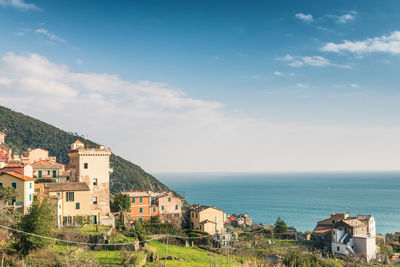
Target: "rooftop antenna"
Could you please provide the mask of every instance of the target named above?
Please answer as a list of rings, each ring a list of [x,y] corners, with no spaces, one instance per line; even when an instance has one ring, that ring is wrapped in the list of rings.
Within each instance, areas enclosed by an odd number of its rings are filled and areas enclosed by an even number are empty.
[[[349,208],[347,208],[347,214],[349,214]]]

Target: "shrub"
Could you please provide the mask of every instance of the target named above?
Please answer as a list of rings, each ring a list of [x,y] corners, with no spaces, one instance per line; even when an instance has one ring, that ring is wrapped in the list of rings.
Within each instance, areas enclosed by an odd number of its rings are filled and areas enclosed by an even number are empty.
[[[34,202],[29,213],[23,216],[20,222],[18,223],[17,228],[22,231],[42,236],[51,237],[52,233],[51,229],[53,228],[56,222],[55,209],[54,205],[50,203],[46,198],[41,203],[37,202]],[[26,255],[32,250],[38,248],[42,248],[52,243],[51,240],[30,235],[21,233],[17,233],[17,241],[15,244],[15,248],[24,255]]]

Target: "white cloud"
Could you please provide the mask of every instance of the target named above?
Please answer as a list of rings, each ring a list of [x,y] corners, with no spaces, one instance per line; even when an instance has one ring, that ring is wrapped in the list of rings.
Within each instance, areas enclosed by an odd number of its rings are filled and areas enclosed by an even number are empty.
[[[0,0],[0,6],[4,6],[6,7],[8,6],[13,7],[24,10],[42,10],[34,4],[30,3],[26,3],[22,0]]]
[[[354,20],[356,16],[357,12],[353,11],[350,12],[337,17],[337,22],[342,24],[346,24],[346,23]]]
[[[343,65],[331,63],[329,60],[323,57],[319,56],[292,56],[288,54],[283,57],[278,57],[274,59],[278,60],[288,62],[288,65],[294,67],[310,66],[315,67],[323,67],[332,66],[342,68],[351,68],[351,66],[347,65]]]
[[[35,32],[39,34],[41,34],[49,38],[50,40],[55,41],[61,42],[65,42],[66,41],[62,39],[57,36],[53,33],[47,30],[47,29],[39,28],[41,29],[36,29]]]
[[[81,65],[82,64],[84,63],[82,59],[78,58],[77,61],[77,63]]]
[[[352,83],[349,85],[353,88],[359,88],[360,86],[358,84]]]
[[[312,15],[311,14],[297,13],[299,14],[295,14],[295,16],[296,18],[305,22],[310,22],[314,20]]]
[[[316,170],[394,169],[398,168],[398,159],[400,127],[345,127],[338,125],[319,125],[295,123],[272,123],[266,120],[243,115],[228,109],[223,103],[192,98],[180,90],[172,88],[165,84],[148,81],[131,82],[121,79],[118,75],[102,73],[79,73],[71,71],[67,66],[54,63],[42,56],[35,54],[23,56],[8,52],[0,63],[0,104],[40,119],[68,131],[79,132],[100,143],[111,146],[114,152],[123,156],[151,171],[241,171]]]
[[[303,83],[298,83],[295,85],[299,88],[308,88],[308,85]]]
[[[284,75],[284,73],[277,71],[276,70],[273,74],[276,76],[280,76]]]
[[[321,49],[322,51],[339,53],[344,52],[349,52],[357,54],[363,54],[377,52],[381,52],[395,54],[400,54],[400,31],[394,31],[389,35],[379,36],[381,37],[368,38],[362,41],[350,41],[346,40],[342,43],[336,44],[331,42],[324,45]]]

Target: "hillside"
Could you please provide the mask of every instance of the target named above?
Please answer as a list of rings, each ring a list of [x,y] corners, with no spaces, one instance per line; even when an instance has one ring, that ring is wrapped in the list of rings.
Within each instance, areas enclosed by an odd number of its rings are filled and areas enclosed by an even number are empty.
[[[57,161],[67,164],[69,160],[68,155],[68,151],[70,144],[78,138],[86,144],[95,144],[95,143],[80,136],[76,133],[70,133],[57,128],[46,123],[17,112],[15,112],[7,108],[0,106],[0,131],[7,133],[6,143],[12,147],[14,152],[20,154],[30,148],[35,148],[39,147],[50,151],[50,155],[57,156]],[[150,190],[157,191],[168,190],[168,187],[146,172],[138,166],[116,155],[112,154],[110,161],[111,166],[114,171],[111,175],[111,192],[114,193],[122,191],[135,190]]]

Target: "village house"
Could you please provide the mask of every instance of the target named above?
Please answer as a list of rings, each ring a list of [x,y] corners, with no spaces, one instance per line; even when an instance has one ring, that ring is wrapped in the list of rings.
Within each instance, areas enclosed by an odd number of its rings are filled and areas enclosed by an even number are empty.
[[[349,217],[349,213],[332,213],[329,218],[323,220],[318,222],[311,235],[311,239],[315,241],[318,246],[325,249],[330,249],[332,240],[332,232],[333,226],[336,222],[341,221]]]
[[[10,187],[15,188],[17,195],[16,199],[12,200],[11,202],[6,204],[6,206],[11,206],[22,209],[22,211],[26,214],[33,201],[34,187],[34,179],[30,177],[22,175],[22,174],[14,172],[2,172],[0,175],[0,187]],[[3,200],[1,204],[4,204]]]
[[[89,216],[91,224],[102,224],[101,219],[103,218],[100,215],[101,210],[96,210],[91,208],[90,201],[90,191],[89,187],[86,183],[82,182],[68,182],[64,183],[47,183],[43,184],[43,188],[44,194],[47,197],[61,199],[57,206],[58,220],[60,225],[73,225],[77,224],[77,216]]]
[[[65,167],[64,164],[59,163],[54,161],[46,160],[40,160],[30,164],[32,166],[33,170],[33,176],[34,178],[43,179],[54,179],[54,181],[57,181],[57,178],[63,175]]]
[[[30,149],[27,151],[22,155],[21,155],[19,159],[21,163],[26,164],[30,164],[43,160],[56,161],[56,157],[52,156],[49,156],[49,151],[41,148],[38,148],[34,149]]]
[[[182,216],[182,209],[183,199],[177,196],[175,196],[173,192],[164,192],[159,195],[161,196],[156,197],[156,203],[158,204],[159,218],[161,222],[171,222],[177,219],[178,219],[179,221]]]
[[[372,260],[376,258],[376,230],[374,217],[369,215],[358,215],[355,217],[348,217],[342,220],[338,221],[333,225],[331,249],[332,253],[336,254],[354,256],[359,256],[363,257],[368,261]]]
[[[96,212],[100,218],[96,218],[101,224],[108,225],[114,225],[114,218],[110,210],[110,173],[112,173],[109,161],[111,153],[111,149],[106,149],[104,146],[86,147],[81,141],[77,140],[71,145],[71,149],[68,153],[70,160],[70,182],[79,182],[86,183],[89,188],[89,194],[90,198],[88,202],[91,210]]]
[[[200,205],[192,205],[190,208],[190,220],[191,228],[197,230],[201,230],[206,232],[212,235],[215,234],[221,234],[225,232],[224,224],[227,219],[226,213],[222,210],[215,208],[215,206],[209,207],[211,206],[205,206],[198,204]]]
[[[159,216],[159,211],[158,206],[155,201],[155,197],[158,195],[150,191],[135,191],[131,192],[124,193],[130,197],[131,201],[131,207],[128,214],[130,220],[135,221],[137,220],[141,222],[149,221],[152,216]]]
[[[161,223],[171,222],[175,223],[177,226],[181,226],[182,214],[182,207],[183,201],[181,197],[175,196],[173,192],[163,192],[141,191],[133,191],[124,193],[130,196],[131,202],[131,206],[130,210],[128,214],[130,220],[135,221],[135,220],[144,221],[149,221],[152,216],[158,216]]]
[[[26,165],[19,163],[8,163],[2,168],[0,168],[0,172],[14,172],[33,178],[33,168],[30,164]]]

